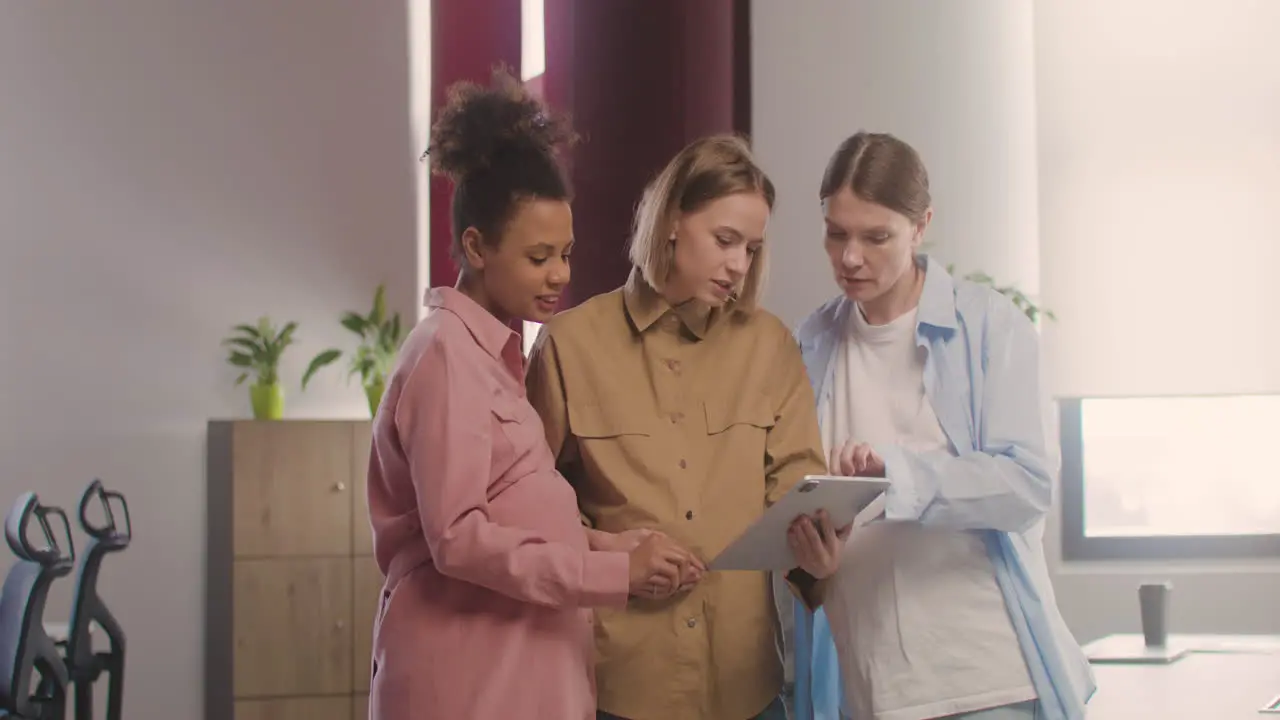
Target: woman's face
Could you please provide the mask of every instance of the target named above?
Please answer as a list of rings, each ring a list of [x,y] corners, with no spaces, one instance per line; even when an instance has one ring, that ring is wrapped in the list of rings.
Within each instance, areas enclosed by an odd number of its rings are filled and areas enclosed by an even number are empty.
[[[715,199],[696,211],[681,215],[676,221],[673,232],[674,253],[671,273],[666,280],[663,294],[669,303],[677,305],[694,298],[714,308],[722,306],[741,291],[752,263],[763,244],[770,210],[763,196],[755,192],[743,192]]]
[[[905,216],[881,205],[863,200],[846,187],[822,202],[825,226],[824,242],[837,283],[848,298],[862,304],[871,303],[884,295],[910,274],[916,254],[931,216],[931,210],[922,222],[917,223]]]
[[[569,256],[574,242],[570,204],[561,200],[533,199],[520,202],[504,228],[502,237],[496,245],[485,243],[476,231],[470,229],[462,236],[468,263],[478,272],[491,312],[505,322],[515,319],[544,323],[555,313],[562,291],[570,280]]]

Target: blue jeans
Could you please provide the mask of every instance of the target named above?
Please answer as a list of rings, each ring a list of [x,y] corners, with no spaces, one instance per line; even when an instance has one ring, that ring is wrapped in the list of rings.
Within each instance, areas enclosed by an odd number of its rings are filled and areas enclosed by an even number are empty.
[[[782,698],[780,697],[774,700],[766,709],[754,718],[746,719],[747,720],[788,720],[787,712]],[[625,720],[627,719],[602,711],[597,711],[597,720]],[[994,720],[1004,720],[999,717]]]

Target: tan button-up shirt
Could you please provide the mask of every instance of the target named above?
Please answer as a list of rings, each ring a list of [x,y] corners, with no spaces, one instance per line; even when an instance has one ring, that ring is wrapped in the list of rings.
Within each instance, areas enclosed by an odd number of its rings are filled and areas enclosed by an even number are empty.
[[[710,561],[806,474],[826,473],[812,390],[795,340],[781,321],[761,309],[751,313],[669,305],[634,271],[625,288],[593,298],[547,322],[532,354],[526,379],[529,399],[541,416],[560,472],[574,485],[585,522],[610,533],[643,526],[659,529]],[[768,574],[748,572],[710,573],[690,591],[665,600],[632,598],[626,610],[599,610],[596,629],[599,709],[633,720],[747,720],[763,710],[780,693],[783,678],[778,623]]]

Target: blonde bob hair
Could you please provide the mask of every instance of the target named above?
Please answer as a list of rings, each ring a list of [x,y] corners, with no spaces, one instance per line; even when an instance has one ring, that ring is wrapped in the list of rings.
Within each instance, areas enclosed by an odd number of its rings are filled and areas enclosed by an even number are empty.
[[[749,146],[742,138],[730,135],[715,135],[696,140],[681,150],[647,186],[638,205],[629,246],[629,259],[650,286],[661,292],[674,267],[673,237],[675,225],[680,215],[695,212],[717,199],[740,193],[758,193],[772,212],[776,190],[767,175],[756,165]],[[753,257],[742,289],[734,303],[734,309],[750,312],[755,309],[761,292],[766,268],[767,248],[765,243]]]

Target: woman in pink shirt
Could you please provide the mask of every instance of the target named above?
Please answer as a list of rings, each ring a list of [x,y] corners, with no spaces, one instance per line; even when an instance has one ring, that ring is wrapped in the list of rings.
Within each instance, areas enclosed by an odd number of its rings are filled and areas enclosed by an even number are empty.
[[[433,170],[453,179],[453,250],[462,270],[456,288],[434,288],[425,295],[429,313],[407,338],[375,418],[368,482],[368,498],[377,559],[386,579],[374,636],[370,718],[374,720],[585,720],[595,715],[591,606],[625,606],[629,593],[676,585],[697,563],[659,533],[618,537],[610,551],[590,551],[573,490],[557,472],[538,416],[525,398],[520,338],[508,326],[516,320],[548,320],[569,277],[568,259],[573,239],[568,187],[553,152],[572,135],[510,76],[498,71],[490,88],[456,85],[433,130],[428,152]]]

